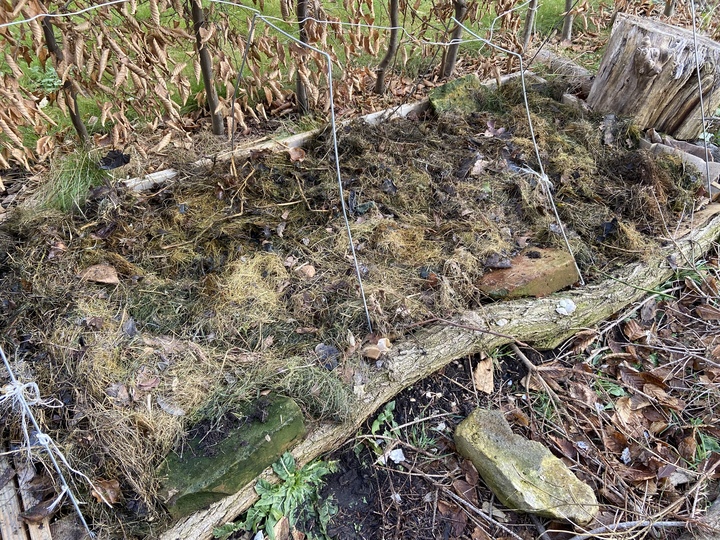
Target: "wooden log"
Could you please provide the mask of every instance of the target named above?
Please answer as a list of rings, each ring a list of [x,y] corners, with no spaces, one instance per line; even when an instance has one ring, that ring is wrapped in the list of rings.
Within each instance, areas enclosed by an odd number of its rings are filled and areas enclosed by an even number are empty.
[[[525,299],[488,305],[476,312],[468,312],[449,321],[437,321],[396,345],[386,359],[387,368],[373,372],[350,418],[340,424],[323,423],[311,428],[308,437],[291,452],[302,466],[325,453],[333,451],[354,435],[363,423],[380,407],[401,391],[457,359],[482,351],[488,352],[515,340],[532,343],[541,348],[553,348],[579,331],[595,325],[627,307],[670,278],[674,272],[665,259],[672,254],[677,261],[690,265],[705,254],[720,235],[720,205],[715,204],[692,216],[692,230],[679,232],[671,240],[669,247],[662,249],[648,262],[631,265],[619,276],[602,282],[540,299]],[[213,528],[235,519],[256,500],[253,481],[238,492],[214,504],[208,509],[184,518],[161,535],[161,540],[210,539]],[[571,299],[578,308],[566,317],[556,311],[560,299]],[[261,477],[267,480],[271,479],[271,470],[267,469]]]
[[[634,117],[637,125],[643,129],[652,127],[679,139],[694,139],[703,131],[693,32],[654,20],[618,13],[609,41],[587,101],[591,108],[599,112]],[[697,34],[697,57],[700,68],[705,115],[710,117],[720,104],[720,43]]]

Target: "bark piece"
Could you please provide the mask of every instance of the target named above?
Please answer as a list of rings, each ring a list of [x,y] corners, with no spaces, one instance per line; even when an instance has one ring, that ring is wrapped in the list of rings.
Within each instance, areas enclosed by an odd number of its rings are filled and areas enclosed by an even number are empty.
[[[588,104],[596,111],[634,117],[637,126],[644,129],[652,127],[680,139],[694,139],[702,130],[702,126],[694,41],[692,32],[654,20],[618,13],[603,59],[587,100]],[[697,40],[705,113],[714,111],[720,104],[720,44],[699,34]]]

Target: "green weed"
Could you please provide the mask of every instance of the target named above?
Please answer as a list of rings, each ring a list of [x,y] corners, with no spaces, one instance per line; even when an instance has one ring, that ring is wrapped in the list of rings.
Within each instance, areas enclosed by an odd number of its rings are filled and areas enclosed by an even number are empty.
[[[622,386],[615,382],[609,379],[601,377],[597,377],[595,383],[596,387],[595,389],[598,394],[601,389],[606,393],[614,397],[623,397],[627,396],[627,392]]]
[[[375,455],[382,456],[383,452],[381,445],[386,439],[395,438],[393,431],[399,427],[394,418],[395,400],[387,403],[383,409],[373,421],[370,429],[371,433],[371,437],[364,437],[363,441],[366,445]],[[355,446],[355,453],[359,454],[362,446]]]
[[[320,538],[329,540],[326,528],[330,519],[337,511],[331,500],[320,500],[319,491],[324,482],[323,477],[337,470],[336,462],[317,461],[297,470],[294,458],[291,453],[286,453],[272,467],[282,482],[276,485],[260,479],[254,488],[260,498],[248,511],[243,522],[229,523],[214,529],[213,534],[215,538],[224,539],[237,531],[257,531],[263,529],[270,539],[275,539],[274,527],[285,515],[293,527],[301,521],[316,519],[321,533]],[[307,538],[314,538],[311,534]]]

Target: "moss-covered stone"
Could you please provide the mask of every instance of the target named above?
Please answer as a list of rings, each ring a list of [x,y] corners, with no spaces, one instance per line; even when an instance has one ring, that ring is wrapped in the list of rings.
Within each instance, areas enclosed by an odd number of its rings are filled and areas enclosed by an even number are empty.
[[[594,492],[588,485],[578,479],[561,460],[552,455],[549,450],[539,443],[514,434],[500,411],[477,409],[457,427],[454,437],[458,453],[471,460],[488,486],[505,505],[513,509],[556,519],[570,520],[582,524],[590,523],[599,510]]]
[[[270,398],[263,408],[264,421],[255,420],[230,433],[224,440],[212,447],[212,455],[207,455],[200,447],[204,434],[190,441],[181,456],[171,454],[160,468],[159,473],[163,487],[161,493],[172,516],[178,518],[203,508],[239,490],[275,461],[305,434],[302,411],[291,398],[275,396]]]

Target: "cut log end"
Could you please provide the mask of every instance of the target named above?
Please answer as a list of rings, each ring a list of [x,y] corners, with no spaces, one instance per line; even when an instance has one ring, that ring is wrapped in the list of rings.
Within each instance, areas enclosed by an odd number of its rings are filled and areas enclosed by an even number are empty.
[[[642,129],[653,128],[679,139],[695,139],[703,129],[700,102],[700,86],[702,90],[705,111],[714,111],[720,104],[720,44],[704,36],[694,36],[690,31],[654,20],[618,13],[606,51],[587,100],[588,104],[596,111],[634,117],[637,125]],[[698,62],[700,70],[700,85],[697,74]],[[697,62],[694,49],[697,41]]]

